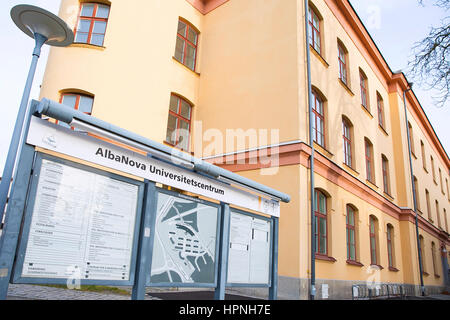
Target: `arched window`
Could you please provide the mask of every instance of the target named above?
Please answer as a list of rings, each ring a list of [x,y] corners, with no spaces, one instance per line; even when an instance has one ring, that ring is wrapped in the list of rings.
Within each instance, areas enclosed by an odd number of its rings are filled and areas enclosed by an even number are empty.
[[[371,215],[369,219],[370,240],[370,249],[371,265],[378,265],[378,253],[377,249],[378,243],[378,234],[377,236],[378,230],[378,222],[377,218],[372,215]]]
[[[410,145],[411,151],[414,155],[415,154],[415,150],[414,141],[413,131],[411,123],[408,122],[409,138]]]
[[[347,213],[346,214],[346,227],[347,249],[347,260],[355,262],[357,261],[356,242],[356,210],[351,205],[347,205],[346,208]]]
[[[197,55],[199,32],[196,28],[184,20],[180,19],[178,23],[177,39],[176,44],[176,48],[174,57],[177,60],[195,72],[195,70]]]
[[[110,9],[108,5],[96,3],[81,3],[80,6],[80,14],[79,14],[77,26],[74,33],[75,34],[75,38],[74,42],[81,43],[85,43],[94,45],[99,46],[103,46],[108,20]]]
[[[318,93],[316,90],[312,90],[313,106],[313,121],[312,125],[313,129],[313,141],[319,145],[325,148],[325,116],[324,101],[322,97]]]
[[[430,194],[428,190],[426,189],[425,188],[426,202],[427,208],[428,218],[432,220],[431,218],[432,216],[431,206],[430,199]]]
[[[345,85],[349,86],[348,79],[348,52],[342,42],[338,40],[338,53],[339,73],[339,78]]]
[[[389,167],[389,162],[386,156],[384,155],[382,155],[382,167],[383,183],[384,193],[390,195],[391,191],[390,190],[390,186]]]
[[[392,225],[388,223],[387,228],[387,242],[388,256],[388,260],[389,268],[392,269],[395,267],[394,256],[394,248],[393,244],[394,236],[394,229]]]
[[[421,256],[420,263],[422,264],[422,268],[423,274],[428,275],[426,266],[425,262],[425,258],[424,254],[425,250],[425,246],[424,239],[422,235],[420,235],[419,238],[420,250]]]
[[[373,156],[373,146],[369,139],[365,138],[364,143],[365,141],[365,152],[366,172],[366,177],[369,182],[374,183],[375,183],[374,165]]]
[[[89,115],[91,115],[93,106],[94,97],[89,95],[73,92],[65,92],[61,94],[60,103]],[[70,128],[70,126],[63,122],[57,121],[58,124],[65,127]]]
[[[435,204],[436,210],[437,219],[438,227],[441,228],[441,222],[440,215],[439,204],[438,200],[435,200]]]
[[[385,129],[385,122],[384,107],[384,103],[382,98],[380,94],[377,91],[377,101],[378,117],[378,121],[380,126],[384,129]]]
[[[418,189],[419,191],[418,181],[416,177],[414,176],[413,175],[414,187],[414,195],[416,200],[416,204],[417,210],[421,211],[420,210],[420,203]]]
[[[364,72],[360,69],[360,79],[361,99],[361,103],[364,108],[369,111],[370,111],[369,103],[368,86],[368,82],[367,77]]]
[[[327,196],[323,192],[319,190],[315,190],[314,204],[315,216],[315,243],[316,251],[315,249],[316,254],[324,255],[328,255],[327,234],[328,230],[327,229]]]
[[[434,242],[432,242],[431,245],[432,255],[433,271],[435,276],[439,277],[438,268],[437,269],[436,258],[436,247]]]
[[[189,145],[190,135],[192,106],[189,102],[177,95],[172,94],[170,98],[170,102],[168,122],[167,130],[166,135],[166,142],[180,149],[185,150],[189,150]]]
[[[311,3],[309,6],[309,11],[308,15],[309,25],[310,30],[309,31],[309,43],[320,55],[321,53],[321,18],[316,9],[311,6]]]
[[[349,120],[344,117],[343,117],[342,121],[343,131],[343,144],[344,158],[344,162],[347,166],[352,167],[353,167],[353,163],[352,134],[352,125]]]

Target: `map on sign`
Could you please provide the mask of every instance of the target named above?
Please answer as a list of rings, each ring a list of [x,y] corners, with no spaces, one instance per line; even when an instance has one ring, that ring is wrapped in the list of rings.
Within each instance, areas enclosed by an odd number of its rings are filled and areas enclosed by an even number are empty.
[[[151,283],[214,283],[215,278],[216,244],[218,213],[218,207],[206,204],[183,197],[183,198],[160,192],[158,196],[156,221],[151,276]]]

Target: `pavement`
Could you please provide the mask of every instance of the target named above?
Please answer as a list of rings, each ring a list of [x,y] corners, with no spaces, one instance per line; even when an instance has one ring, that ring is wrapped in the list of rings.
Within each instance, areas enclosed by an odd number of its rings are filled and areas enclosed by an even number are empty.
[[[131,300],[131,295],[121,294],[116,294],[101,292],[93,292],[51,287],[39,285],[19,284],[10,284],[8,292],[7,300]],[[151,288],[144,300],[195,300],[199,301],[204,300],[213,300],[213,291],[178,291],[174,292],[160,291],[155,291]],[[431,295],[424,297],[408,297],[403,300],[450,300],[450,295],[438,294],[440,295]],[[225,300],[259,300],[255,298],[230,294],[226,294]]]

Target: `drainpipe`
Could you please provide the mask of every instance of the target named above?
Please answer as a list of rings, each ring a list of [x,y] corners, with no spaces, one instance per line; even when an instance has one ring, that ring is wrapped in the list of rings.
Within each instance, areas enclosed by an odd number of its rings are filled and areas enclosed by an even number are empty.
[[[313,123],[313,114],[311,101],[312,99],[311,76],[310,56],[309,43],[309,18],[308,20],[309,7],[308,0],[304,0],[305,14],[305,22],[306,46],[307,66],[308,88],[308,98],[309,120],[309,135],[311,151],[310,162],[310,198],[311,234],[311,268],[310,291],[310,300],[315,300],[316,291],[315,282],[315,250],[316,252],[315,243],[315,224],[314,201],[314,160],[315,154],[312,123]]]
[[[406,97],[406,92],[412,90],[412,83],[408,83],[408,88],[403,91],[403,98],[405,114],[406,130],[407,134],[409,158],[410,170],[410,174],[412,186],[413,201],[415,217],[415,222],[418,253],[419,265],[420,280],[421,288],[421,295],[425,297],[425,289],[423,279],[423,272],[422,259],[421,246],[419,236],[418,215],[417,208],[416,189],[414,179],[413,168],[412,163],[411,144],[411,140],[409,129],[407,112]]]

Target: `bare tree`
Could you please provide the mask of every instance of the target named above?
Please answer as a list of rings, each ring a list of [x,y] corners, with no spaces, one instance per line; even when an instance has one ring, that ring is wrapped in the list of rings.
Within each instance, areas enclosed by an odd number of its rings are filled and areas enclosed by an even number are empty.
[[[434,97],[437,107],[443,107],[449,98],[450,94],[449,90],[450,86],[450,61],[449,57],[450,35],[450,18],[448,16],[441,21],[441,26],[436,27],[432,27],[427,37],[414,45],[413,50],[414,58],[409,62],[410,76],[416,81],[420,82],[428,90],[432,89],[438,92]],[[434,5],[439,7],[447,11],[450,7],[450,0],[434,0]],[[419,4],[423,5],[423,0],[419,0]]]

